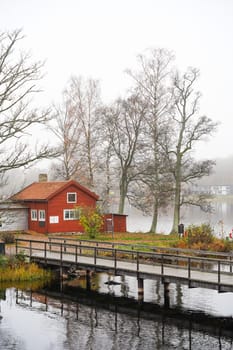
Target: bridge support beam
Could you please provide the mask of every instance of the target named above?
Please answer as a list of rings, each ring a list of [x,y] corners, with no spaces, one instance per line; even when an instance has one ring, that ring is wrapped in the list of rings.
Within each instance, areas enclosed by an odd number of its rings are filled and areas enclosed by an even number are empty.
[[[91,289],[91,271],[90,270],[86,270],[86,288],[89,292]]]
[[[164,285],[164,306],[168,308],[169,308],[170,304],[169,288],[169,282],[165,282],[163,283]]]
[[[60,290],[62,293],[63,289],[63,269],[62,264],[59,269],[60,283]]]
[[[142,278],[138,278],[138,301],[143,301],[144,297],[144,280]]]

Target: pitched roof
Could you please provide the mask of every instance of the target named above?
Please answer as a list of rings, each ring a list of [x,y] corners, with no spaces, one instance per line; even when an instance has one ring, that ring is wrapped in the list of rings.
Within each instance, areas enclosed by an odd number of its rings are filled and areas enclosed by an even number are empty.
[[[80,190],[86,193],[90,196],[97,200],[99,199],[98,195],[81,185],[77,182],[73,180],[69,180],[71,181],[55,182],[35,182],[25,188],[11,197],[12,200],[27,201],[32,201],[48,200],[63,190],[71,185],[75,186]]]

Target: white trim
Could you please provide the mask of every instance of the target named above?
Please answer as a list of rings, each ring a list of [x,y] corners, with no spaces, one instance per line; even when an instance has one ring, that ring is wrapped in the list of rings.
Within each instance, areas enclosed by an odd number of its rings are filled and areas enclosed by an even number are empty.
[[[31,209],[31,221],[37,221],[37,210],[35,209]]]
[[[55,224],[59,223],[59,216],[50,216],[49,219],[49,223],[51,224]]]
[[[38,211],[39,213],[38,217],[39,215],[39,221],[45,221],[46,220],[45,217],[45,210],[40,210]]]
[[[75,192],[67,192],[67,203],[77,203],[77,193]],[[69,200],[69,195],[74,195],[75,197],[75,199],[73,200]]]
[[[63,212],[63,218],[65,221],[70,220],[78,220],[77,210],[75,209],[64,209]]]

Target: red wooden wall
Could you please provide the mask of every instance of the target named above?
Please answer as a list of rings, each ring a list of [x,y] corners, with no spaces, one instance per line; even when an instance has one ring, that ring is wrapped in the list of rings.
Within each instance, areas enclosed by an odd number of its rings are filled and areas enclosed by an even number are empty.
[[[35,201],[27,202],[29,208],[28,223],[28,228],[39,233],[48,233],[71,232],[83,232],[83,228],[80,223],[77,219],[73,220],[64,220],[63,213],[63,209],[74,209],[78,206],[96,207],[96,199],[84,191],[72,184],[68,187],[63,190],[47,201]],[[119,214],[104,214],[104,220],[103,231],[105,232],[109,231],[112,232],[112,221],[113,223],[113,228],[114,232],[127,232],[127,226],[126,222],[127,216]],[[44,222],[40,222],[37,217],[37,221],[31,221],[31,209],[40,210],[45,210],[46,216]],[[77,203],[67,203],[67,192],[77,192]],[[52,220],[57,219],[58,222],[51,222]]]
[[[41,233],[47,233],[70,232],[83,232],[83,229],[78,220],[64,220],[63,215],[63,209],[73,209],[78,206],[83,206],[96,207],[96,199],[90,196],[86,193],[79,189],[75,186],[71,185],[53,197],[47,202],[38,202],[36,201],[27,203],[30,209],[34,209],[39,210],[41,209],[46,211],[46,218],[45,223],[41,225],[40,220],[34,221],[31,220],[31,212],[29,212],[28,219],[28,225],[29,229]],[[77,203],[67,203],[67,192],[77,192]],[[50,223],[50,217],[58,217],[58,223]]]
[[[106,232],[111,232],[111,227],[113,221],[113,232],[117,232],[122,233],[127,231],[127,215],[121,214],[104,214],[104,224],[103,231]]]

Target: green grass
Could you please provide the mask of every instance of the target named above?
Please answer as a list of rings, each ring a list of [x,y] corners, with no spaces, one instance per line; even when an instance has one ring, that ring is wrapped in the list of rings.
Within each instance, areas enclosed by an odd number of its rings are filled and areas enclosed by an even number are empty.
[[[125,232],[127,233],[113,233],[115,234],[110,233],[98,234],[94,240],[92,241],[108,242],[112,242],[121,244],[122,243],[129,245],[135,245],[146,246],[150,247],[153,246],[170,247],[174,245],[177,241],[179,236],[175,235],[165,235],[161,234],[143,233],[129,233]],[[82,240],[90,240],[89,236],[85,234],[80,235],[76,237],[77,240],[81,239]],[[73,235],[72,238],[75,238]]]
[[[189,245],[186,238],[180,239],[178,235],[174,234],[170,235],[161,234],[143,233],[125,233],[114,233],[113,236],[112,233],[102,233],[98,235],[93,241],[106,242],[112,242],[116,244],[116,248],[124,250],[129,250],[133,249],[136,251],[138,250],[147,252],[151,252],[153,249],[153,247],[170,248],[196,249],[198,250],[202,249],[206,250],[219,251],[228,251],[233,250],[233,242],[229,242],[217,239],[216,237],[213,244],[203,248],[203,245]],[[77,240],[90,240],[88,235],[83,234],[76,237]],[[72,238],[75,238],[73,235]]]

